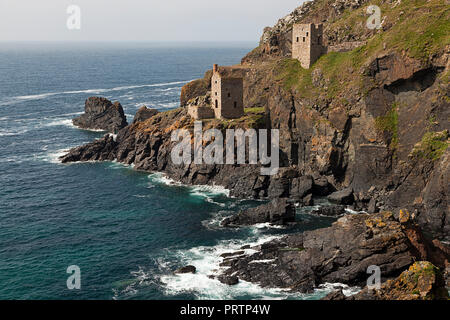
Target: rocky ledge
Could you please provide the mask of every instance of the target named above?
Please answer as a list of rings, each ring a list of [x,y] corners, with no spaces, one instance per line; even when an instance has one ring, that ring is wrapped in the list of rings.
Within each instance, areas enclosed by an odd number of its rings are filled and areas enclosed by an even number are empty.
[[[259,223],[270,223],[276,225],[283,225],[287,223],[295,221],[295,214],[296,212],[294,204],[289,202],[287,198],[279,198],[271,201],[270,203],[262,205],[242,211],[231,217],[224,219],[220,225],[228,227],[243,225],[251,225]]]
[[[365,287],[360,293],[348,297],[343,294],[342,290],[333,292],[321,300],[449,300],[449,295],[445,286],[445,282],[442,274],[438,268],[431,263],[426,261],[415,262],[408,270],[403,272],[397,278],[387,281],[378,288],[371,288]]]
[[[128,125],[122,106],[119,102],[112,102],[105,98],[99,97],[90,97],[85,102],[85,113],[78,117],[72,120],[74,125],[84,129],[103,130],[113,133],[117,132]]]
[[[352,214],[346,215],[335,222],[331,227],[298,234],[289,235],[277,240],[271,241],[253,249],[258,251],[251,255],[230,254],[221,265],[229,267],[217,278],[225,284],[227,278],[232,277],[259,284],[263,287],[269,287],[288,288],[295,291],[304,292],[310,292],[319,285],[327,282],[332,283],[340,282],[350,285],[364,286],[369,276],[367,272],[368,266],[375,265],[380,267],[383,279],[391,278],[397,276],[416,261],[428,260],[441,269],[448,265],[449,251],[437,241],[433,242],[426,240],[418,226],[409,219],[409,215],[403,214],[400,220],[395,219],[393,214],[389,212],[384,212],[371,215],[367,214]]]

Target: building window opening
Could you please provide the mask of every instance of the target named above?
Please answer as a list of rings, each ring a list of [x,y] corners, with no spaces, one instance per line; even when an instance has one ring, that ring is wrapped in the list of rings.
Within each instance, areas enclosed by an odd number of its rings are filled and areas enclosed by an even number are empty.
[[[215,103],[215,108],[218,108],[218,101],[216,98]]]
[[[296,42],[299,42],[299,37],[297,37],[296,40]]]
[[[303,37],[303,42],[305,42],[305,37]]]
[[[234,104],[234,108],[237,108],[237,102],[235,100]]]

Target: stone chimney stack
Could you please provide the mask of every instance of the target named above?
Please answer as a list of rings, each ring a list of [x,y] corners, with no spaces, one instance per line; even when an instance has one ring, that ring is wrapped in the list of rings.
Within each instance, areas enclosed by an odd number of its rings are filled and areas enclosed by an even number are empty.
[[[218,66],[219,65],[215,64],[213,66],[213,73],[216,73],[218,70]]]

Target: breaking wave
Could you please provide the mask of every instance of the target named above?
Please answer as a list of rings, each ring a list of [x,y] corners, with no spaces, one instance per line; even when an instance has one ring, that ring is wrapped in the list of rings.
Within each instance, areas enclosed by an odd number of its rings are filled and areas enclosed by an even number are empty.
[[[162,83],[139,85],[123,86],[106,89],[105,88],[99,89],[93,89],[79,90],[69,91],[53,92],[31,95],[25,95],[12,97],[5,99],[7,100],[0,101],[0,106],[2,106],[25,101],[46,99],[46,98],[59,95],[74,94],[87,94],[85,93],[94,94],[98,94],[102,93],[118,91],[134,89],[138,88],[155,87],[161,87],[180,84],[184,84],[192,80],[188,80],[184,81],[179,81]]]

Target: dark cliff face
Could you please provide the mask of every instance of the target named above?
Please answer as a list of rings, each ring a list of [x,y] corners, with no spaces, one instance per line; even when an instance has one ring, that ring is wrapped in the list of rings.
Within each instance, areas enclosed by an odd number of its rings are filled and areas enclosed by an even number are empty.
[[[71,151],[68,155],[62,158],[63,162],[90,160],[116,160],[134,165],[137,170],[162,171],[186,184],[218,184],[230,189],[232,195],[240,197],[269,198],[289,197],[300,201],[309,194],[326,195],[334,191],[349,187],[353,188],[354,208],[366,210],[370,213],[388,209],[398,213],[399,208],[409,208],[426,232],[446,240],[450,239],[448,192],[449,188],[449,157],[448,142],[450,89],[448,81],[450,47],[447,33],[439,31],[448,27],[449,11],[443,0],[422,1],[419,6],[406,1],[396,4],[386,1],[380,1],[384,21],[380,30],[365,29],[366,13],[366,1],[345,1],[317,0],[298,8],[290,15],[264,31],[260,46],[243,58],[242,62],[247,68],[244,85],[244,103],[247,108],[264,108],[265,116],[260,125],[280,130],[280,170],[276,176],[261,176],[258,166],[216,165],[201,165],[177,166],[171,163],[170,152],[173,145],[170,141],[170,132],[178,127],[192,129],[193,123],[184,108],[158,114],[144,121],[139,121],[120,130],[115,140],[108,137]],[[308,70],[302,69],[295,60],[290,59],[290,30],[294,22],[324,23],[324,43],[330,46],[345,41],[368,41],[365,45],[348,52],[334,52],[323,56]],[[209,88],[210,71],[203,78],[183,86],[181,97],[182,106],[190,99],[206,94]],[[299,189],[299,179],[306,176],[312,183],[308,194]],[[223,130],[240,124],[215,121],[208,124]]]
[[[369,73],[363,80],[371,84],[371,88],[364,94],[350,88],[341,96],[334,97],[312,96],[305,98],[303,93],[296,90],[287,93],[283,86],[276,83],[267,90],[267,106],[271,127],[280,129],[282,165],[295,168],[302,175],[324,175],[334,188],[339,189],[350,186],[354,189],[356,200],[360,207],[367,208],[370,201],[374,201],[372,210],[387,209],[396,210],[405,207],[415,212],[426,230],[445,237],[449,237],[449,211],[448,194],[449,186],[448,145],[449,113],[449,87],[443,76],[448,72],[448,51],[427,64],[396,53],[386,53],[374,60],[364,72]],[[422,153],[414,151],[417,144],[426,149],[437,148],[436,152]],[[321,72],[317,67],[312,74]],[[378,66],[375,70],[370,68],[374,65]]]

